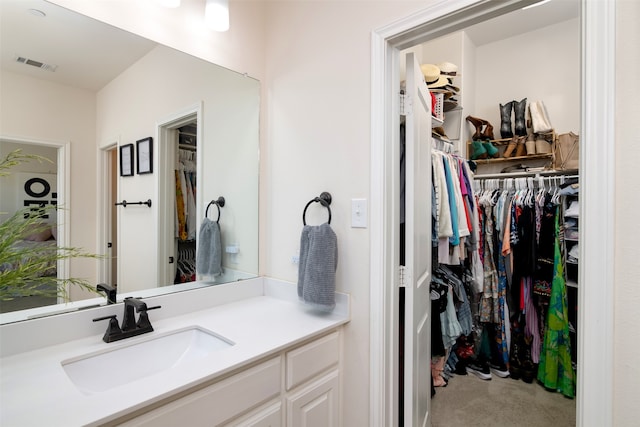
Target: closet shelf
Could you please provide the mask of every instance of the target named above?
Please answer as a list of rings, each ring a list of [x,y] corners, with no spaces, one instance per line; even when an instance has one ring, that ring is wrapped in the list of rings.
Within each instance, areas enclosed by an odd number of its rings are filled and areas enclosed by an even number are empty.
[[[532,160],[547,159],[551,159],[553,154],[540,154],[521,156],[516,157],[500,158],[476,159],[474,161],[479,164],[483,164],[498,163],[512,161]]]

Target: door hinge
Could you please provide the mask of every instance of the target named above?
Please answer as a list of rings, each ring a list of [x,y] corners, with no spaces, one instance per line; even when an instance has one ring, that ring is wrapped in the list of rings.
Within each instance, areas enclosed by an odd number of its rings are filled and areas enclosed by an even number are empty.
[[[399,268],[399,287],[406,287],[406,266],[400,265]]]
[[[410,95],[405,94],[405,92],[401,91],[399,95],[399,103],[400,115],[406,115],[404,116],[411,114],[412,110],[412,100]]]
[[[170,264],[174,263],[174,257],[172,256],[169,257],[169,262]]]

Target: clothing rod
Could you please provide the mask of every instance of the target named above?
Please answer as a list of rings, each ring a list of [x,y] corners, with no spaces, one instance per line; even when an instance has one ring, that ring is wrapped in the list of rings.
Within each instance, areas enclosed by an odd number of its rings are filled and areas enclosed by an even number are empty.
[[[189,136],[197,137],[197,135],[192,133],[181,131],[180,130],[178,131],[180,135],[184,135]]]
[[[472,177],[476,180],[488,179],[505,178],[532,177],[544,177],[563,176],[568,179],[575,178],[579,178],[579,176],[574,169],[571,171],[541,171],[519,172],[498,173],[488,174],[479,174]]]

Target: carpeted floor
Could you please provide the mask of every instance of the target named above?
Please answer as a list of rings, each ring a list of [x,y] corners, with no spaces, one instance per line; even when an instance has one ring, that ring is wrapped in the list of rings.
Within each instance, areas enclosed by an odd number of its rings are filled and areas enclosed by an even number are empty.
[[[522,381],[494,376],[491,380],[482,380],[473,375],[453,376],[446,387],[436,387],[436,395],[431,399],[432,427],[549,427],[576,427],[576,400],[564,397],[562,394],[548,391],[536,382],[529,384]]]

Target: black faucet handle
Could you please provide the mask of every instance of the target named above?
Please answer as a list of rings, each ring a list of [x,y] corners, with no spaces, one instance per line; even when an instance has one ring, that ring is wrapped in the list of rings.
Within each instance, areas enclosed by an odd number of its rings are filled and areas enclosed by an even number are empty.
[[[140,313],[137,324],[136,323],[137,328],[141,329],[145,329],[153,332],[153,328],[151,324],[148,316],[147,311],[161,308],[161,306],[152,306],[154,307],[149,307],[144,310],[140,311]]]
[[[106,316],[92,319],[94,323],[95,322],[105,320],[109,320],[109,324],[105,333],[103,337],[103,341],[107,343],[111,342],[115,340],[114,338],[118,337],[122,335],[122,331],[118,323],[117,315],[109,315],[111,316]]]

